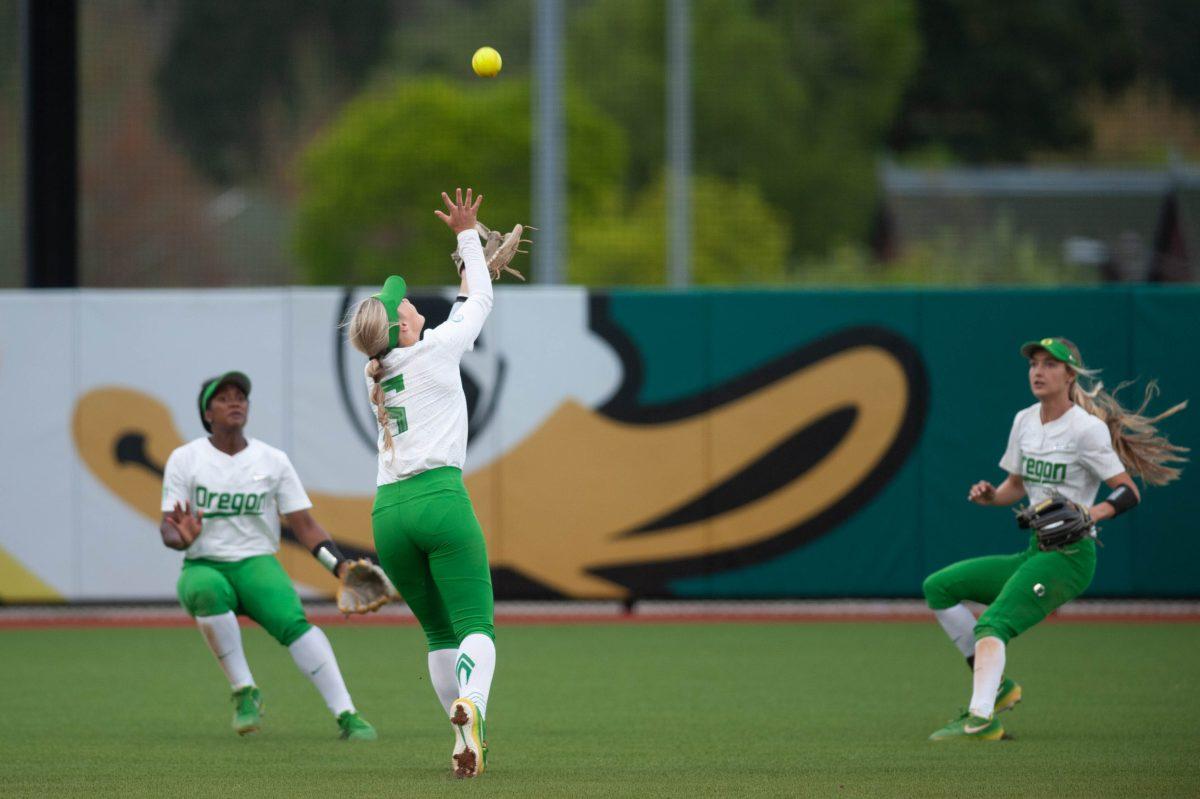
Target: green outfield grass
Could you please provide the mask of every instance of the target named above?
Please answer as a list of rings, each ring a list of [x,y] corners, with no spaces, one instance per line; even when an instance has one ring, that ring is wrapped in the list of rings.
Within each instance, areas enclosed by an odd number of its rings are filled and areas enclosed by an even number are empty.
[[[500,665],[491,700],[489,770],[480,780],[464,784],[449,777],[450,733],[427,681],[421,636],[414,627],[326,627],[359,708],[382,735],[376,744],[346,745],[311,685],[295,669],[286,651],[255,627],[245,634],[250,662],[268,705],[262,733],[240,740],[228,727],[231,708],[220,672],[193,629],[109,629],[0,632],[0,795],[15,796],[286,796],[290,797],[479,796],[980,796],[994,797],[1197,796],[1200,792],[1200,633],[1198,625],[1059,625],[1037,628],[1010,648],[1010,673],[1024,684],[1026,701],[1002,717],[1016,740],[995,744],[930,744],[924,739],[968,700],[969,672],[938,628],[931,624],[739,624],[535,626],[503,628],[498,641]]]

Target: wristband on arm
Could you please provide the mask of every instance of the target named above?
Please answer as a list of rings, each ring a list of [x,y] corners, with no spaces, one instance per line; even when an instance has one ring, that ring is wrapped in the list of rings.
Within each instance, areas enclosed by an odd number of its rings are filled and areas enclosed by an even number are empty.
[[[1103,501],[1108,502],[1115,510],[1114,517],[1135,507],[1139,502],[1137,495],[1128,485],[1123,483],[1113,490]]]
[[[347,560],[335,543],[331,540],[326,540],[319,543],[312,549],[312,553],[319,563],[332,573],[336,574],[339,566]]]

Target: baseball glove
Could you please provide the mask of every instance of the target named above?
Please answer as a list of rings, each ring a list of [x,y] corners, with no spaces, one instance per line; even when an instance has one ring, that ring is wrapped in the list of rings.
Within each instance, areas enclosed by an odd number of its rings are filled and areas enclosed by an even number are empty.
[[[375,611],[392,599],[400,596],[381,568],[364,557],[356,561],[352,561],[342,576],[336,594],[338,609],[345,614],[357,613],[361,614]]]
[[[508,233],[502,233],[490,229],[477,221],[476,230],[483,242],[483,250],[488,270],[493,281],[498,280],[505,271],[524,281],[524,276],[509,265],[517,253],[527,253],[519,248],[521,244],[532,244],[530,240],[521,238],[525,231],[534,229],[518,224]],[[451,255],[457,269],[461,273],[463,266],[463,261],[456,249]]]
[[[1039,548],[1044,551],[1058,550],[1075,542],[1090,534],[1093,525],[1088,508],[1062,497],[1053,497],[1035,505],[1023,508],[1017,511],[1017,524],[1022,529],[1033,529],[1037,539]]]

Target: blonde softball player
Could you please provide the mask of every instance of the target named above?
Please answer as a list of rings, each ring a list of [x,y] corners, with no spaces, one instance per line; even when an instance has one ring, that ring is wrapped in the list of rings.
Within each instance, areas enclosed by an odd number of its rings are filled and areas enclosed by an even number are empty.
[[[995,713],[1011,708],[1021,700],[1022,688],[1004,673],[1007,643],[1083,592],[1091,582],[1096,566],[1096,530],[1093,524],[1133,509],[1142,497],[1129,473],[1138,474],[1147,485],[1162,485],[1178,477],[1181,470],[1168,464],[1182,461],[1182,450],[1157,432],[1156,423],[1186,407],[1185,401],[1152,418],[1142,415],[1158,388],[1151,382],[1137,411],[1127,410],[1093,378],[1098,372],[1085,368],[1076,345],[1064,338],[1046,338],[1024,344],[1020,353],[1028,359],[1030,387],[1038,402],[1016,414],[1000,466],[1008,475],[998,487],[984,480],[971,485],[967,500],[982,505],[1009,506],[1028,495],[1030,506],[1018,515],[1018,526],[1034,530],[1028,548],[1019,554],[976,558],[949,565],[924,580],[924,595],[937,620],[974,670],[973,692],[968,709],[930,736],[930,740],[999,740],[1006,734]],[[989,605],[977,621],[963,600]],[[1113,490],[1099,504],[1094,504],[1101,481]]]
[[[406,284],[400,276],[389,277],[379,293],[358,303],[349,319],[349,341],[369,359],[365,369],[366,386],[378,420],[377,492],[372,516],[375,545],[382,567],[415,614],[427,638],[430,680],[450,721],[455,740],[451,765],[457,777],[477,777],[485,769],[487,704],[496,663],[492,586],[484,537],[462,479],[468,432],[467,406],[459,369],[460,360],[477,338],[494,304],[489,269],[477,230],[477,212],[483,197],[458,189],[454,200],[442,194],[448,213],[434,212],[456,233],[466,298],[454,306],[446,323],[424,332],[424,318],[405,296]]]
[[[288,649],[298,668],[313,682],[335,718],[343,740],[375,740],[377,732],[355,710],[327,636],[307,620],[298,595],[275,555],[280,541],[280,514],[284,515],[296,536],[331,572],[343,576],[353,568],[307,510],[313,507],[286,453],[245,435],[251,383],[242,372],[228,372],[203,384],[197,401],[201,420],[208,434],[172,451],[164,471],[161,534],[165,546],[186,552],[177,587],[178,599],[194,619],[230,683],[235,707],[232,727],[241,735],[256,732],[261,726],[262,699],[246,660],[236,614],[248,615]]]

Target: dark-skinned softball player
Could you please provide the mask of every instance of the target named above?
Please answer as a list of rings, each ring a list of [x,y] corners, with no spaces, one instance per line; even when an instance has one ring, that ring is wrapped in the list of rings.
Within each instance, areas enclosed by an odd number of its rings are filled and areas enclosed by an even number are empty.
[[[309,623],[293,583],[275,556],[280,544],[280,515],[285,516],[294,535],[329,570],[342,579],[338,604],[347,612],[369,612],[387,601],[386,580],[379,572],[375,599],[364,594],[357,582],[360,570],[370,579],[379,567],[346,559],[309,512],[312,505],[287,454],[243,433],[249,413],[250,380],[244,373],[232,371],[203,382],[197,401],[201,420],[208,434],[173,450],[166,463],[163,482],[161,536],[166,546],[186,553],[177,586],[179,601],[194,619],[232,687],[234,704],[233,729],[242,736],[260,730],[263,700],[244,653],[237,614],[252,618],[290,652],[297,667],[312,681],[337,722],[342,740],[376,740],[376,730],[356,711],[329,641],[321,629]]]

